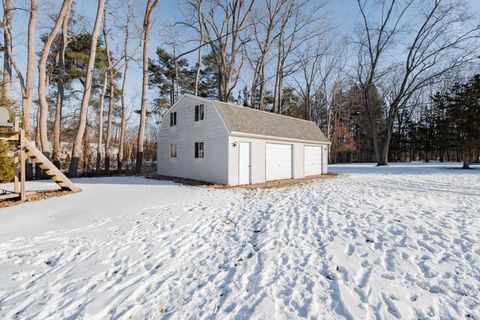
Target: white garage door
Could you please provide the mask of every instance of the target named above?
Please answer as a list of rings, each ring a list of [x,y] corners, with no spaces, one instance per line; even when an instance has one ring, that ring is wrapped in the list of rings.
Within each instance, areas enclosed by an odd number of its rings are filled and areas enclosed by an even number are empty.
[[[292,145],[286,144],[272,144],[266,143],[266,180],[269,181],[271,180],[288,179],[292,178]]]
[[[316,175],[317,175],[322,173],[321,169],[322,163],[322,147],[306,146],[304,148],[304,172],[305,176]]]

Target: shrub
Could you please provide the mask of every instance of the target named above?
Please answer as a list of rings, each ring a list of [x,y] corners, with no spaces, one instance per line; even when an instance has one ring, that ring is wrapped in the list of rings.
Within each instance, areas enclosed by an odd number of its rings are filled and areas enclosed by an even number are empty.
[[[10,182],[13,180],[14,176],[14,169],[13,167],[14,163],[13,158],[10,157],[9,152],[9,147],[8,143],[2,142],[0,142],[0,182],[3,183]]]

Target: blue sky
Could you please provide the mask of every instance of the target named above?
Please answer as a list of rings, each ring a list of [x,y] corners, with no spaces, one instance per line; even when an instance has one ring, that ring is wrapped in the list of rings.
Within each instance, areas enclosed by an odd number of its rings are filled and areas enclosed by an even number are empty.
[[[192,31],[186,29],[180,30],[178,34],[172,34],[166,27],[183,16],[185,9],[182,0],[161,0],[154,16],[155,21],[152,31],[152,37],[150,45],[150,56],[154,55],[157,46],[161,46],[173,37],[185,38],[189,36]],[[347,33],[353,31],[358,20],[358,12],[356,0],[332,0],[325,9],[331,18],[332,24],[338,28],[338,32]],[[14,55],[21,69],[25,71],[26,49],[26,32],[28,20],[28,14],[21,10],[15,10],[14,15],[13,33],[14,37]],[[123,35],[118,29],[122,24],[122,20],[126,12],[127,0],[107,0],[109,13],[108,20],[111,27],[110,37],[112,50],[121,49],[123,45]],[[127,94],[128,100],[132,101],[132,105],[138,106],[141,93],[141,64],[132,63],[129,73]],[[45,33],[51,28],[52,22],[47,16],[50,12],[58,12],[61,2],[60,0],[40,0],[40,10],[37,25],[37,34]],[[97,2],[93,0],[75,0],[75,11],[86,18],[80,22],[87,30],[91,30],[96,11]],[[141,0],[133,0],[136,19],[135,24],[140,28],[143,17],[145,1]],[[480,0],[467,0],[473,12],[480,13]],[[14,0],[14,6],[25,8],[29,6],[29,0]],[[133,36],[130,45],[132,50],[138,45],[140,38],[139,34]],[[12,95],[19,98],[18,88],[16,84],[13,89],[18,91]],[[40,41],[37,39],[37,52],[41,51]],[[141,50],[137,50],[137,58],[140,58]],[[154,97],[152,92],[149,97]]]

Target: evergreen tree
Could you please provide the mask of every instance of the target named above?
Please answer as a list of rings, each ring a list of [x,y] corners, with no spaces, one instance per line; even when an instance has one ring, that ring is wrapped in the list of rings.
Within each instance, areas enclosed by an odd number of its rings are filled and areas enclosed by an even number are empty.
[[[480,147],[480,75],[476,75],[464,84],[457,83],[448,91],[443,94],[437,94],[434,98],[434,102],[439,109],[443,109],[445,113],[445,118],[439,123],[441,124],[443,140],[448,141],[449,145],[454,147],[463,153],[463,168],[468,169],[470,164],[473,150]]]
[[[178,98],[176,94],[176,86],[178,86],[181,92],[193,92],[193,81],[191,78],[192,74],[189,73],[188,66],[188,61],[185,59],[180,59],[176,61],[174,56],[162,48],[157,48],[156,53],[157,55],[157,59],[149,59],[149,83],[150,87],[157,88],[158,96],[155,103],[157,108],[161,108],[170,106],[174,104]],[[178,84],[177,81],[177,72],[178,74]]]

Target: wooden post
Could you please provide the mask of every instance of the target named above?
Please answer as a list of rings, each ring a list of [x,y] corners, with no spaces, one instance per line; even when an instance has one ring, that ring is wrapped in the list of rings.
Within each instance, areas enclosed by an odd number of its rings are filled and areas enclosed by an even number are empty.
[[[16,116],[14,120],[14,130],[15,132],[19,132],[19,117]]]
[[[15,152],[14,159],[14,193],[19,193],[19,172],[18,168],[19,160],[19,153],[17,152]]]
[[[25,143],[25,131],[22,129],[20,132],[20,176],[21,180],[20,185],[20,199],[22,202],[26,200],[25,182],[26,178],[26,163],[25,158],[26,160]]]
[[[18,194],[19,192],[19,172],[18,168],[19,160],[19,153],[17,152],[15,152],[14,159],[14,192]],[[14,131],[15,133],[19,132],[19,119],[20,118],[16,117],[14,119]],[[19,138],[21,137],[17,136],[19,140],[21,139]]]

